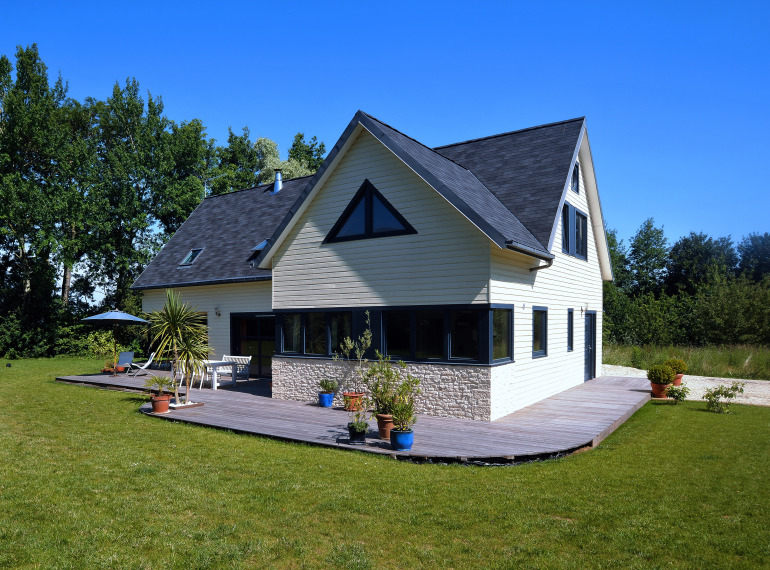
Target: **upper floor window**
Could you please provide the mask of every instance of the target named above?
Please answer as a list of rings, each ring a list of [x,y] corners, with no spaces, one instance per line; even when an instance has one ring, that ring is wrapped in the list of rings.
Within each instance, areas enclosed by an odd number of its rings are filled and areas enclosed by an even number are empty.
[[[575,214],[575,256],[583,259],[587,259],[587,217],[583,214],[576,211]]]
[[[570,207],[566,202],[563,207],[562,214],[562,251],[565,253],[570,253],[570,230],[569,232],[570,224]]]
[[[192,264],[203,250],[203,248],[198,249],[192,249],[182,261],[179,266],[188,266]]]
[[[325,238],[324,243],[411,234],[416,234],[416,231],[407,221],[382,195],[367,178]]]
[[[576,162],[573,168],[571,180],[571,190],[575,192],[575,193],[579,193],[579,184],[580,176],[579,163]]]

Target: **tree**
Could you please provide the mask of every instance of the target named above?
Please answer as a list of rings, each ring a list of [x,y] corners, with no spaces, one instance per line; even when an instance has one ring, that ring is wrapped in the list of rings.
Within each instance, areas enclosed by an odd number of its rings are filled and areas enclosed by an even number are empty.
[[[660,292],[666,273],[666,267],[668,251],[667,242],[662,228],[655,227],[653,218],[648,218],[641,226],[631,241],[628,258],[632,282],[631,286],[635,295],[642,295],[648,293],[656,294]]]
[[[299,163],[305,165],[310,172],[313,173],[318,170],[324,161],[326,149],[323,142],[318,143],[316,136],[313,136],[309,143],[305,142],[304,133],[297,133],[294,138],[293,144],[288,153],[289,160],[295,160]]]
[[[765,232],[764,234],[752,233],[742,239],[738,246],[738,251],[740,255],[739,269],[741,274],[746,276],[756,281],[760,281],[765,277],[770,275],[770,233]]]
[[[669,294],[685,293],[693,296],[699,286],[710,282],[717,277],[726,277],[734,274],[737,263],[737,256],[732,241],[729,237],[724,237],[713,239],[704,233],[692,233],[679,239],[670,250],[666,273],[666,289]]]

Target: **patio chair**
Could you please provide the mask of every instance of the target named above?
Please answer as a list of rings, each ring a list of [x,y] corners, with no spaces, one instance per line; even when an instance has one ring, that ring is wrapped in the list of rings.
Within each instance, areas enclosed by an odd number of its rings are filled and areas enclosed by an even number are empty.
[[[235,373],[234,375],[231,369],[225,368],[220,369],[223,373],[227,374],[229,373],[232,377],[232,383],[235,384],[238,379],[242,379],[249,380],[249,369],[252,356],[240,356],[224,355],[222,359],[224,361],[232,361],[237,363]]]
[[[135,377],[142,373],[147,374],[147,370],[151,364],[156,354],[157,353],[153,352],[145,363],[139,363],[131,362],[129,366],[130,366],[129,373],[133,371],[131,375]]]
[[[118,368],[123,367],[125,368],[126,373],[128,373],[134,356],[134,351],[127,351],[119,353],[118,361],[116,365],[115,374]]]

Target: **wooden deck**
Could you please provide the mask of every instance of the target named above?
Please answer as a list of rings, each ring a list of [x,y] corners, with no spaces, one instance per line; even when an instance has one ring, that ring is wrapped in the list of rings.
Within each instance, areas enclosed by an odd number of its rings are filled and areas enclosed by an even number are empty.
[[[157,414],[151,414],[149,403],[142,406],[141,411],[155,417],[304,443],[383,454],[415,461],[456,462],[483,464],[514,463],[563,455],[588,446],[595,446],[650,399],[649,382],[640,378],[600,377],[546,399],[493,422],[474,421],[420,415],[415,428],[415,443],[411,452],[394,452],[388,443],[377,439],[376,425],[370,432],[365,446],[348,446],[347,424],[349,415],[341,409],[320,408],[314,403],[275,400],[269,397],[269,384],[263,380],[241,382],[235,387],[221,387],[218,391],[193,389],[192,401],[205,403],[202,407]],[[144,379],[121,376],[99,375],[59,377],[59,381],[123,390],[142,390]]]

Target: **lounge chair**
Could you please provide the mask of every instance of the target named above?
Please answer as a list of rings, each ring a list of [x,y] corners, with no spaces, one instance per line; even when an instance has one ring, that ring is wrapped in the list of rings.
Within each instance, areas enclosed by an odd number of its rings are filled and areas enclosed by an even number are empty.
[[[129,372],[134,372],[131,375],[135,377],[141,373],[147,374],[147,370],[151,364],[156,354],[157,353],[153,352],[145,363],[137,363],[131,362]]]
[[[118,361],[115,368],[115,373],[117,373],[119,367],[124,367],[127,374],[130,369],[131,365],[133,361],[134,354],[133,350],[119,353]]]

